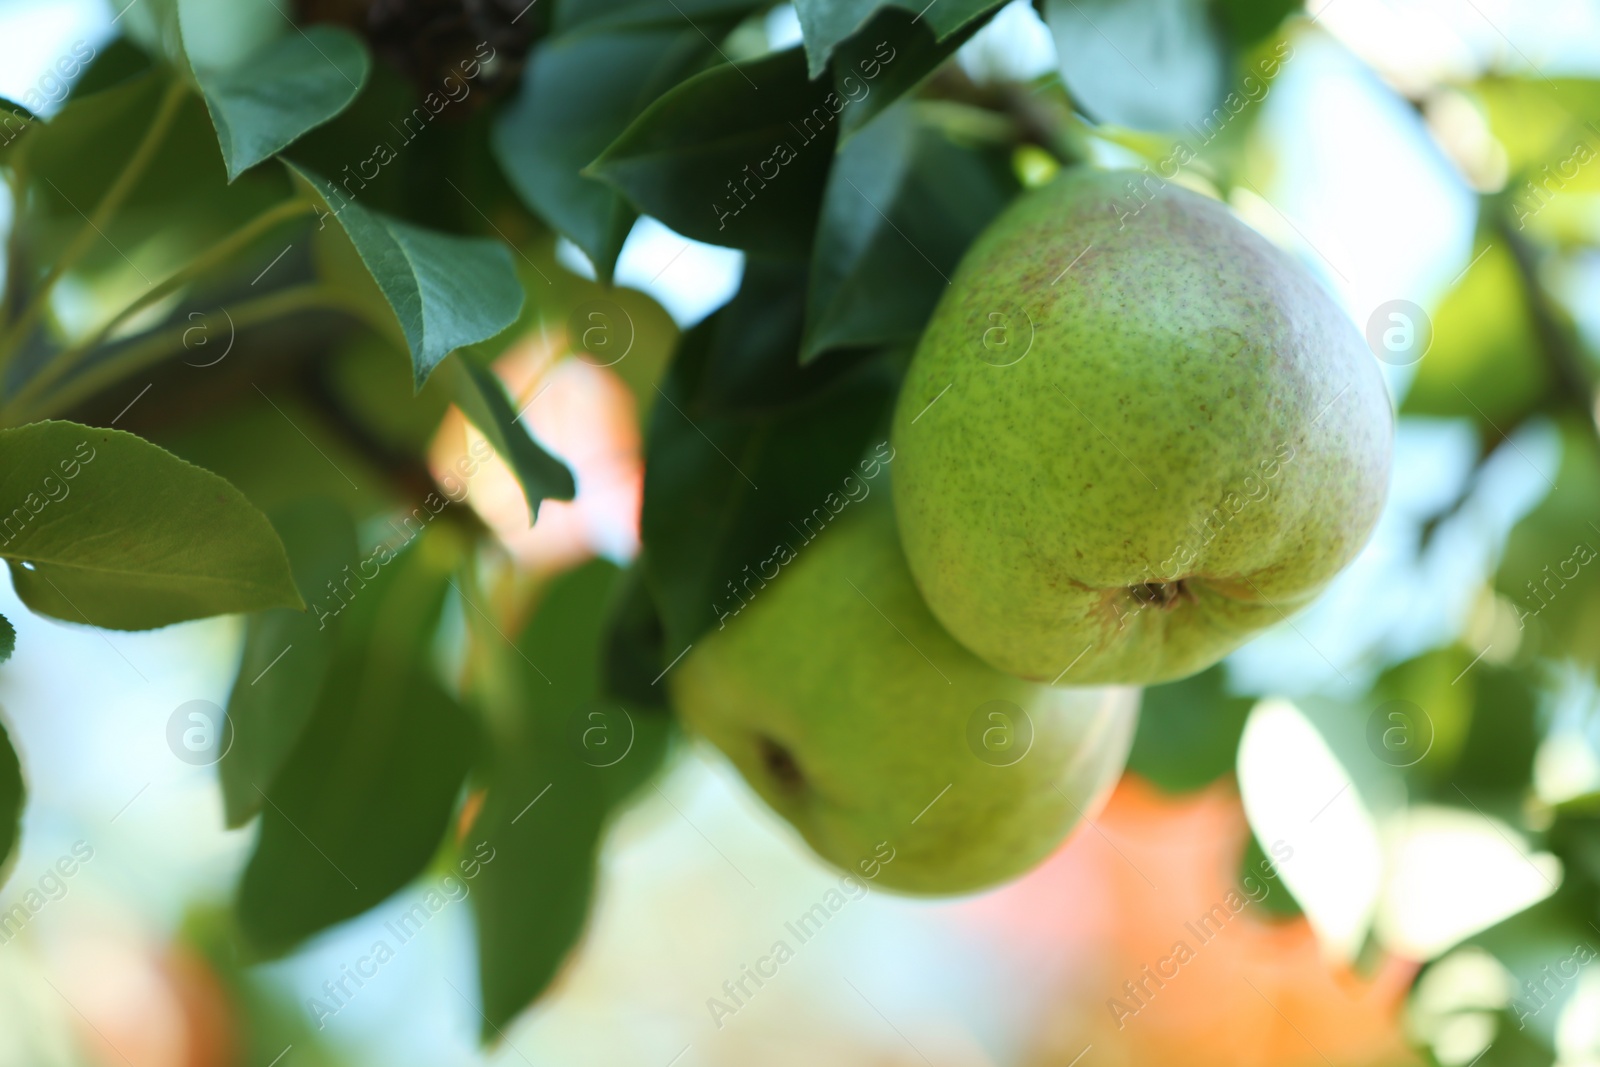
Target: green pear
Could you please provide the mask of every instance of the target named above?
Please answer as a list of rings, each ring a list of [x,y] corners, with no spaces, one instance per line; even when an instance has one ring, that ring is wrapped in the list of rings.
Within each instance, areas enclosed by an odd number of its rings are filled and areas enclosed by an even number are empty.
[[[873,498],[855,505],[809,543],[795,546],[793,558],[766,587],[751,588],[745,607],[699,641],[669,679],[681,719],[719,747],[769,805],[788,820],[823,858],[880,886],[916,893],[951,893],[980,889],[1017,876],[1047,856],[1082,817],[1093,812],[1124,767],[1137,715],[1138,689],[1057,689],[1019,680],[988,667],[948,635],[925,608],[902,557],[889,501]]]
[[[1352,324],[1306,269],[1209,198],[1141,174],[1076,170],[1018,199],[973,243],[916,349],[894,416],[895,504],[910,570],[933,613],[954,636],[994,667],[1025,678],[1081,684],[1161,682],[1198,672],[1311,600],[1363,548],[1387,492],[1393,431],[1392,406],[1374,358]]]

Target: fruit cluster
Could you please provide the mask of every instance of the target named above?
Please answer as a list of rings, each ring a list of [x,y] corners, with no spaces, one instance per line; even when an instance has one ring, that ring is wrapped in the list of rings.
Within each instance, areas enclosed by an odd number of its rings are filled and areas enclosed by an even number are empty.
[[[1353,325],[1307,271],[1208,197],[1166,185],[1127,223],[1125,174],[1079,169],[1017,200],[971,247],[921,339],[896,407],[892,507],[879,496],[834,524],[737,620],[700,642],[673,676],[673,696],[685,720],[721,748],[757,790],[826,859],[846,869],[887,841],[899,857],[881,881],[898,890],[933,893],[977,890],[1018,875],[1042,860],[1099,801],[1120,772],[1132,738],[1141,686],[1199,672],[1315,597],[1362,549],[1387,493],[1394,416],[1380,371]]]

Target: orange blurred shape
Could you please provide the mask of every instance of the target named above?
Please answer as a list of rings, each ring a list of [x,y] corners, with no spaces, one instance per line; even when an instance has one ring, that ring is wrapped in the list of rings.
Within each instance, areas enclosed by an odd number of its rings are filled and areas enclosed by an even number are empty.
[[[229,1067],[237,1061],[237,1045],[232,1010],[225,990],[203,958],[178,945],[162,951],[129,931],[101,932],[96,937],[74,937],[66,947],[64,966],[56,978],[57,990],[73,1009],[72,1016],[80,1025],[80,1036],[94,1063],[110,1067]]]
[[[186,1057],[182,1062],[185,1067],[228,1067],[237,1062],[237,1043],[232,1006],[226,989],[203,957],[181,946],[173,946],[163,963],[162,969],[181,1006],[186,1034]]]
[[[536,524],[530,529],[526,499],[512,472],[500,456],[490,456],[467,481],[467,499],[521,566],[534,570],[559,570],[597,554],[624,561],[637,553],[643,482],[641,440],[634,396],[615,373],[567,353],[565,334],[553,333],[546,337],[531,337],[510,349],[493,366],[540,445],[569,465],[579,490],[573,502],[544,501]],[[482,434],[453,406],[442,421],[430,451],[430,466],[441,483],[470,454],[483,451]]]
[[[1005,888],[956,907],[961,916],[1031,959],[1050,985],[1049,1004],[1027,1062],[1065,1066],[1090,1047],[1080,1067],[1400,1067],[1421,1062],[1403,1040],[1400,1013],[1417,966],[1389,956],[1367,976],[1325,955],[1305,918],[1274,919],[1253,901],[1288,891],[1265,867],[1240,868],[1249,831],[1236,790],[1225,782],[1185,797],[1169,797],[1130,773],[1092,826],[1081,827],[1055,855],[1032,874]],[[1278,842],[1280,864],[1293,864],[1292,847]]]

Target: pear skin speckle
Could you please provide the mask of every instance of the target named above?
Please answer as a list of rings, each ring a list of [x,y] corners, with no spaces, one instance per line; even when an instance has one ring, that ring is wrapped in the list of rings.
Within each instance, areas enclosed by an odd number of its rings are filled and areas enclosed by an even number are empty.
[[[933,613],[956,638],[996,668],[1029,679],[1081,684],[1161,682],[1198,672],[1309,601],[1362,549],[1388,492],[1393,408],[1375,362],[1355,328],[1305,268],[1233,216],[1226,206],[1175,185],[1132,195],[1130,173],[1079,170],[1017,200],[971,247],[921,339],[898,403],[892,441],[897,453],[894,500],[909,568]]]
[[[718,746],[769,805],[790,821],[822,858],[881,887],[915,893],[963,893],[1001,883],[1029,869],[1049,855],[1084,814],[1092,814],[1119,775],[1132,741],[1140,691],[1131,687],[1069,688],[1033,684],[993,669],[950,637],[927,610],[905,565],[889,501],[874,497],[846,511],[725,626],[702,637],[667,681],[683,722]]]

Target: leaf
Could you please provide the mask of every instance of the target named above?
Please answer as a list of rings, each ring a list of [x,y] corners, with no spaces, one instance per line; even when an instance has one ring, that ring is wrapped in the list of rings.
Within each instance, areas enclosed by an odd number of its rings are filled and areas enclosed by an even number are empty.
[[[1293,919],[1304,915],[1303,910],[1286,884],[1278,878],[1266,876],[1265,872],[1275,869],[1275,861],[1266,852],[1253,831],[1247,831],[1249,836],[1248,843],[1240,862],[1236,883],[1245,887],[1260,886],[1266,891],[1254,903],[1269,916],[1276,919]]]
[[[721,313],[687,334],[652,414],[646,444],[646,476],[641,524],[648,580],[667,633],[667,655],[675,656],[720,619],[739,610],[741,583],[764,581],[752,577],[781,545],[796,553],[850,501],[887,488],[887,479],[873,479],[892,458],[884,423],[895,382],[883,360],[859,364],[802,403],[761,416],[704,414],[694,401]],[[876,458],[861,460],[877,434]]]
[[[516,321],[525,298],[507,247],[495,239],[456,236],[422,228],[362,207],[326,180],[286,161],[285,165],[338,222],[385,297],[411,352],[415,385],[419,389],[436,366],[455,349],[492,337]]]
[[[496,158],[522,200],[586,253],[601,280],[609,282],[614,264],[637,215],[615,190],[582,172],[632,122],[646,105],[700,65],[710,51],[704,38],[678,18],[677,22],[648,28],[584,33],[551,39],[537,47],[525,72],[518,97],[496,117],[491,139]],[[585,91],[574,93],[570,88],[581,83]]]
[[[1225,69],[1220,39],[1210,23],[1204,0],[1048,0],[1044,13],[1057,48],[1062,76],[1073,98],[1098,121],[1138,129],[1171,130],[1203,119],[1222,96]]]
[[[16,632],[14,626],[4,616],[0,614],[0,662],[8,661],[14,653],[16,641]]]
[[[809,253],[813,228],[838,130],[837,115],[848,103],[820,82],[808,82],[801,50],[791,49],[745,63],[724,63],[687,79],[648,107],[586,170],[616,187],[643,213],[652,215],[685,237],[771,255],[799,257]]]
[[[529,508],[529,523],[536,521],[540,502],[545,499],[572,500],[576,492],[574,477],[566,465],[545,451],[532,436],[511,404],[500,381],[492,372],[465,359],[458,359],[455,377],[455,398],[465,415],[484,435],[495,452],[505,459],[521,485]]]
[[[802,360],[810,360],[829,348],[916,341],[967,247],[1019,190],[1007,151],[964,147],[921,118],[915,106],[900,105],[883,114],[873,136],[853,139],[842,148],[828,180],[812,263]]]
[[[0,161],[6,161],[16,145],[20,144],[23,137],[38,120],[28,108],[0,96]]]
[[[1494,582],[1496,590],[1509,599],[1517,615],[1522,644],[1541,657],[1553,660],[1574,659],[1590,665],[1600,665],[1600,460],[1587,419],[1572,418],[1562,424],[1562,461],[1554,477],[1555,489],[1512,529]]]
[[[366,80],[371,65],[362,41],[343,27],[316,25],[282,36],[237,65],[224,69],[195,69],[195,76],[214,124],[230,182],[246,170],[286,148],[307,131],[334,118],[354,100]]]
[[[339,626],[328,605],[337,587],[347,592],[361,579],[348,571],[357,558],[355,527],[346,510],[326,499],[309,499],[274,513],[274,524],[285,545],[297,586],[310,611],[275,609],[250,616],[240,665],[225,715],[234,728],[234,741],[219,763],[227,826],[238,827],[254,816],[262,805],[263,790],[270,790],[316,707],[333,654]]]
[[[710,25],[707,29],[729,29],[748,13],[761,8],[761,3],[750,0],[568,0],[558,5],[553,18],[552,34],[567,35],[580,28],[677,28]]]
[[[1470,418],[1486,434],[1497,436],[1525,416],[1549,389],[1549,373],[1538,354],[1541,343],[1535,331],[1526,290],[1511,253],[1500,239],[1487,243],[1456,286],[1445,297],[1431,318],[1432,338],[1401,406],[1404,413]]]
[[[635,711],[601,698],[601,654],[605,613],[620,572],[606,561],[593,561],[553,582],[508,661],[518,669],[514,715],[496,740],[484,805],[471,833],[493,848],[494,861],[484,864],[475,893],[485,1039],[498,1032],[547,987],[583,929],[593,892],[596,853],[612,810],[661,764],[671,720],[667,715]]]
[[[1490,75],[1474,83],[1469,90],[1481,106],[1497,145],[1504,149],[1511,177],[1507,190],[1512,196],[1513,210],[1536,211],[1544,199],[1568,189],[1593,192],[1600,188],[1600,179],[1587,164],[1600,145],[1600,80],[1570,77],[1546,78]],[[1589,154],[1574,153],[1582,145],[1588,146]],[[1547,164],[1552,171],[1541,171]]]
[[[0,526],[0,556],[7,558],[18,595],[34,611],[61,619],[117,629],[146,629],[210,615],[301,605],[281,543],[268,520],[228,482],[132,434],[53,420],[0,431]]]
[[[1304,9],[1303,0],[1211,0],[1210,7],[1214,19],[1225,31],[1230,41],[1238,48],[1248,48],[1272,34],[1290,14]]]
[[[665,687],[658,684],[669,662],[665,654],[665,631],[646,578],[646,569],[641,559],[636,559],[617,582],[605,627],[602,649],[602,691],[605,696],[639,706],[666,709],[668,705]]]
[[[1140,718],[1127,768],[1171,794],[1198,790],[1233,771],[1245,721],[1256,699],[1232,695],[1226,691],[1224,668],[1219,665],[1177,682],[1146,687],[1142,697]]]
[[[20,762],[4,724],[0,722],[0,886],[4,883],[14,864],[21,832],[21,817],[25,802],[26,790]]]
[[[938,40],[943,40],[983,15],[1000,7],[1005,0],[937,0],[933,4],[922,0],[820,0],[798,0],[796,7],[809,63],[809,76],[815,78],[823,72],[835,48],[867,25],[877,12],[891,5],[916,13],[917,21],[925,21]]]
[[[937,38],[930,24],[917,18],[911,11],[889,5],[880,9],[859,33],[836,46],[831,73],[837,94],[852,103],[840,113],[840,144],[845,144],[854,133],[914,89],[981,28],[982,20],[975,19],[946,37]]]
[[[432,678],[428,656],[446,588],[445,573],[422,542],[405,548],[350,597],[348,618],[313,717],[266,796],[258,841],[240,882],[236,905],[242,929],[253,947],[266,955],[280,955],[307,937],[379,903],[422,871],[439,845],[479,739],[475,720]]]
[[[103,224],[77,269],[93,282],[101,315],[147,291],[151,282],[178,268],[283,198],[283,181],[277,174],[254,173],[230,187],[210,118],[200,95],[184,90],[171,125],[140,179],[128,192],[121,208]],[[81,231],[146,134],[170,81],[169,72],[158,70],[135,75],[89,95],[74,94],[48,123],[39,122],[16,141],[12,160],[29,181],[27,222],[16,231],[24,261],[17,280],[30,288]],[[258,274],[265,260],[252,269],[243,265],[204,277],[190,296],[214,308],[216,286],[242,275],[241,287]],[[118,50],[109,45],[96,62],[107,61]]]

